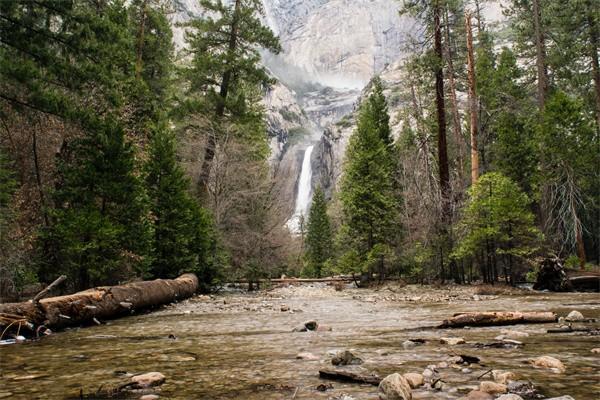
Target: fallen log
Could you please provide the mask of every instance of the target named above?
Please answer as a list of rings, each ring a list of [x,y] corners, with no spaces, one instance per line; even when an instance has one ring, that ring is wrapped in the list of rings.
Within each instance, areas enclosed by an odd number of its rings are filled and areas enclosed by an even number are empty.
[[[451,318],[443,321],[439,328],[458,328],[468,326],[495,326],[521,324],[536,323],[552,323],[557,321],[557,315],[551,312],[469,312],[456,314]]]
[[[84,324],[99,320],[112,319],[141,310],[184,299],[193,295],[198,288],[198,278],[193,274],[185,274],[175,279],[158,279],[150,281],[135,282],[117,286],[98,287],[68,295],[42,299],[38,301],[0,304],[0,327],[7,330],[10,321],[17,322],[19,327],[23,326],[33,331],[40,326],[55,329]]]
[[[351,382],[369,384],[377,386],[381,382],[382,378],[375,374],[346,369],[327,368],[319,370],[319,374],[320,378],[347,382]]]

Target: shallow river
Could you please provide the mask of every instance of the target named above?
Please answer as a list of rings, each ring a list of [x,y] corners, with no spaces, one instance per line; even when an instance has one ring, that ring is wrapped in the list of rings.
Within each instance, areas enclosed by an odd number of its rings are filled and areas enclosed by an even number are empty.
[[[517,349],[476,348],[474,342],[491,343],[504,327],[461,329],[452,331],[427,328],[459,311],[553,311],[562,316],[575,309],[592,318],[600,318],[600,297],[596,294],[563,294],[535,293],[523,295],[483,296],[477,301],[468,295],[439,290],[433,297],[421,296],[418,288],[412,288],[412,301],[405,301],[401,290],[345,290],[337,293],[331,289],[305,287],[298,289],[280,289],[258,295],[227,294],[209,298],[204,295],[152,313],[120,319],[104,325],[70,330],[52,335],[37,342],[0,346],[0,398],[17,399],[77,399],[81,392],[88,396],[102,387],[114,387],[129,380],[123,373],[161,372],[168,378],[158,393],[163,399],[337,399],[346,394],[355,399],[377,399],[377,387],[333,382],[333,388],[323,392],[316,390],[317,385],[329,382],[318,379],[318,369],[330,365],[330,351],[351,348],[366,362],[362,366],[383,376],[393,372],[422,372],[425,366],[443,361],[453,354],[480,356],[482,365],[472,365],[470,374],[451,368],[439,369],[440,376],[447,386],[444,391],[415,390],[414,399],[458,399],[478,384],[477,377],[491,368],[514,371],[520,378],[533,381],[545,396],[571,395],[577,400],[600,399],[600,355],[591,353],[591,348],[600,347],[600,336],[565,334],[545,334],[545,330],[555,324],[523,325],[513,328],[530,334],[521,340],[526,345]],[[562,374],[531,367],[527,359],[549,354],[563,361],[567,370]],[[292,328],[312,318],[333,330],[316,332],[292,332]],[[453,346],[440,345],[437,339],[443,336],[461,336],[468,344]],[[434,339],[426,344],[405,350],[401,343],[410,338]],[[318,361],[298,360],[295,356],[301,352],[309,352],[321,357]],[[281,312],[281,305],[287,305],[292,311]]]

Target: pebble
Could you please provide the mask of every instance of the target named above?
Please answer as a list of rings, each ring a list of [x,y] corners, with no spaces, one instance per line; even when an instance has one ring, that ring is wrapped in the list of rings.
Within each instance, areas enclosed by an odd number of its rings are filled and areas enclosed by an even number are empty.
[[[439,339],[441,344],[453,345],[464,344],[465,342],[466,341],[462,338],[448,337],[443,337]]]

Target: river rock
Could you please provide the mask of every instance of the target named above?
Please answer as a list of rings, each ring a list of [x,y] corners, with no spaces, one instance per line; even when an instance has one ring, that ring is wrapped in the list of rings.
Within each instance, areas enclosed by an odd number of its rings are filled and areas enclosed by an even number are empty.
[[[465,342],[466,341],[462,338],[450,337],[443,337],[439,339],[441,344],[453,345],[464,344]]]
[[[557,397],[546,399],[547,400],[575,400],[572,396],[568,395],[567,395],[563,396]]]
[[[406,374],[403,374],[404,378],[408,381],[409,384],[412,389],[422,386],[424,383],[424,378],[422,374],[416,373],[405,373]]]
[[[409,340],[402,342],[402,345],[404,349],[411,349],[417,346],[417,343],[410,340]]]
[[[398,373],[390,374],[380,382],[378,389],[379,400],[412,400],[412,392],[408,380]]]
[[[327,331],[331,331],[333,330],[332,327],[323,325],[318,325],[316,331],[322,332]]]
[[[431,379],[433,377],[434,373],[435,372],[430,369],[427,368],[423,371],[422,376],[426,379]]]
[[[474,391],[469,392],[465,398],[463,399],[468,400],[493,400],[494,398],[493,396],[488,393],[477,390],[472,390]]]
[[[512,381],[508,383],[507,388],[508,392],[513,394],[517,394],[525,398],[537,398],[537,390],[534,385],[530,382],[526,381]]]
[[[497,370],[493,370],[492,372],[492,376],[495,382],[498,383],[506,385],[509,381],[516,380],[516,376],[513,372],[507,371]]]
[[[150,372],[148,373],[142,374],[131,377],[131,382],[133,382],[135,388],[147,388],[151,387],[158,386],[164,383],[166,379],[162,373],[158,372]]]
[[[484,381],[480,383],[479,390],[490,394],[495,394],[506,393],[507,391],[507,387],[506,385],[490,381]]]
[[[524,399],[520,396],[516,394],[504,394],[502,395],[495,400],[522,400]]]
[[[309,320],[304,323],[304,324],[297,327],[292,331],[296,332],[300,332],[313,331],[317,330],[318,326],[318,325],[317,321],[313,320]]]
[[[600,348],[595,348],[591,349],[591,352],[595,354],[600,354]]]
[[[312,361],[315,361],[320,359],[321,358],[317,356],[312,353],[308,352],[301,352],[296,355],[296,359],[300,359]]]
[[[557,370],[558,372],[562,373],[566,371],[564,364],[559,360],[553,357],[547,356],[541,356],[534,360],[529,360],[533,365],[537,367]]]
[[[158,395],[152,394],[147,394],[140,397],[139,400],[156,400],[160,398]]]
[[[565,319],[570,322],[576,322],[581,321],[585,319],[583,315],[578,311],[576,311],[574,310],[569,313]]]
[[[290,307],[289,306],[284,304],[280,306],[280,311],[282,312],[286,312],[290,310]]]
[[[331,363],[336,366],[353,365],[358,365],[363,363],[363,360],[348,350],[343,350],[345,351],[340,351],[332,358]]]

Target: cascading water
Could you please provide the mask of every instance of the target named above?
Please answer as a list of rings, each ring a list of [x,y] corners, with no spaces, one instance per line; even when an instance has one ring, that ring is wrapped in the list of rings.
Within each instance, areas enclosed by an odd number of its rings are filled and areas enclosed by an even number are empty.
[[[306,220],[311,198],[312,190],[311,184],[312,176],[311,156],[314,146],[315,145],[309,145],[305,151],[298,186],[297,199],[296,197],[295,210],[293,215],[287,222],[288,229],[293,233],[301,233],[303,219]]]

